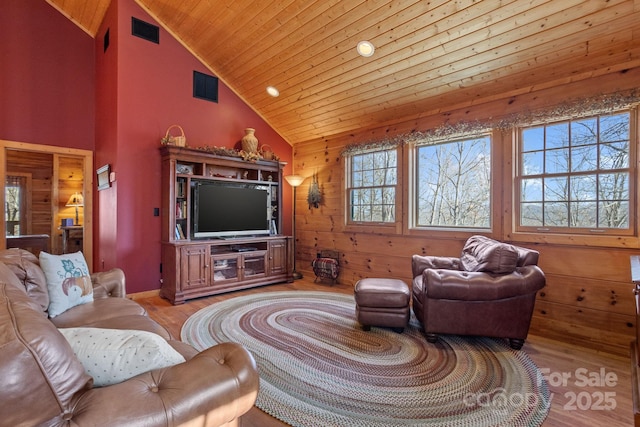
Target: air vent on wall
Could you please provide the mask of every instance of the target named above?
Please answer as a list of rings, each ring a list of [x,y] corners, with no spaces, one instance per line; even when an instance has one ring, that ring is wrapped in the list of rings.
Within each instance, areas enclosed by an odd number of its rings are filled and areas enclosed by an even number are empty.
[[[216,77],[204,74],[194,70],[193,85],[193,96],[196,98],[202,99],[218,103],[218,78]]]
[[[132,16],[132,35],[136,36],[155,43],[159,45],[159,27],[143,21],[136,18]]]
[[[103,40],[103,52],[107,52],[106,51],[109,46],[110,42],[110,33],[109,28],[108,28],[105,33]]]

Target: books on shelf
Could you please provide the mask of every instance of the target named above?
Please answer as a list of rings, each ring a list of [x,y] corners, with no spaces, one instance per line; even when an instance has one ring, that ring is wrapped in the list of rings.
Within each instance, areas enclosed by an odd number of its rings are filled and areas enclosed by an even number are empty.
[[[185,239],[185,235],[182,228],[181,224],[176,224],[175,237],[178,240]]]
[[[186,193],[185,191],[186,187],[186,182],[184,181],[178,181],[176,185],[176,197],[179,198],[184,198]]]
[[[187,217],[187,204],[185,200],[181,200],[183,201],[177,201],[176,204],[176,212],[175,210],[176,219],[183,219]]]

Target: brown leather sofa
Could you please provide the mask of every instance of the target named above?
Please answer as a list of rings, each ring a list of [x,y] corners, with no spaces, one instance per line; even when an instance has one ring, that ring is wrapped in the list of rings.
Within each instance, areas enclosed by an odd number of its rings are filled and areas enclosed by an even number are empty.
[[[45,313],[46,283],[36,257],[21,249],[0,250],[0,403],[0,425],[20,426],[238,426],[240,416],[251,409],[257,396],[259,379],[253,358],[242,346],[232,343],[224,343],[200,352],[186,344],[172,339],[168,332],[149,317],[141,306],[125,297],[124,275],[119,269],[91,275],[95,301],[74,307],[51,319]],[[102,387],[93,387],[93,377],[88,375],[67,341],[57,328],[81,327],[149,331],[159,334],[187,360],[183,363],[146,372],[119,383]]]
[[[472,236],[466,242],[460,258],[414,255],[412,261],[413,281],[412,285],[413,311],[423,327],[428,341],[435,342],[438,334],[470,335],[508,338],[512,348],[520,349],[527,337],[537,292],[545,286],[545,275],[537,265],[539,255],[537,251],[499,242],[484,236]]]

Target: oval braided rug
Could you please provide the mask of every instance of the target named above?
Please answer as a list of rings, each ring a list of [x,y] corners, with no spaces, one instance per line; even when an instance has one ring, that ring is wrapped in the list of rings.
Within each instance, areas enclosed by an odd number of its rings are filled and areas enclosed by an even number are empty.
[[[242,296],[216,303],[197,312],[188,319],[181,330],[182,340],[201,350],[221,342],[232,341],[242,343],[255,357],[261,380],[256,407],[293,426],[385,426],[539,426],[546,417],[550,404],[549,391],[538,369],[524,352],[510,349],[505,341],[482,338],[443,336],[434,344],[427,343],[415,318],[402,334],[383,328],[373,328],[368,332],[363,331],[356,320],[354,296],[329,292],[285,291]]]

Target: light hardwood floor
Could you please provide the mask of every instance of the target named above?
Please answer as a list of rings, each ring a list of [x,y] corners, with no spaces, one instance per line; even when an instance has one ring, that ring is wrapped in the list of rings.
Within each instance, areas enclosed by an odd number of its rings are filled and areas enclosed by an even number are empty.
[[[526,352],[546,376],[552,396],[552,405],[548,417],[542,425],[546,427],[567,426],[602,426],[613,427],[633,425],[630,362],[629,358],[622,357],[572,345],[538,336],[530,335],[521,351]],[[313,278],[306,277],[292,283],[273,285],[188,301],[183,305],[173,306],[167,301],[155,295],[132,295],[132,297],[147,309],[151,317],[160,323],[176,337],[180,337],[180,331],[183,324],[190,315],[203,308],[222,300],[251,293],[290,290],[314,290],[353,293],[353,287],[349,285],[322,283],[313,283]],[[243,417],[241,425],[245,427],[260,427],[283,426],[284,424],[276,420],[255,408]]]

